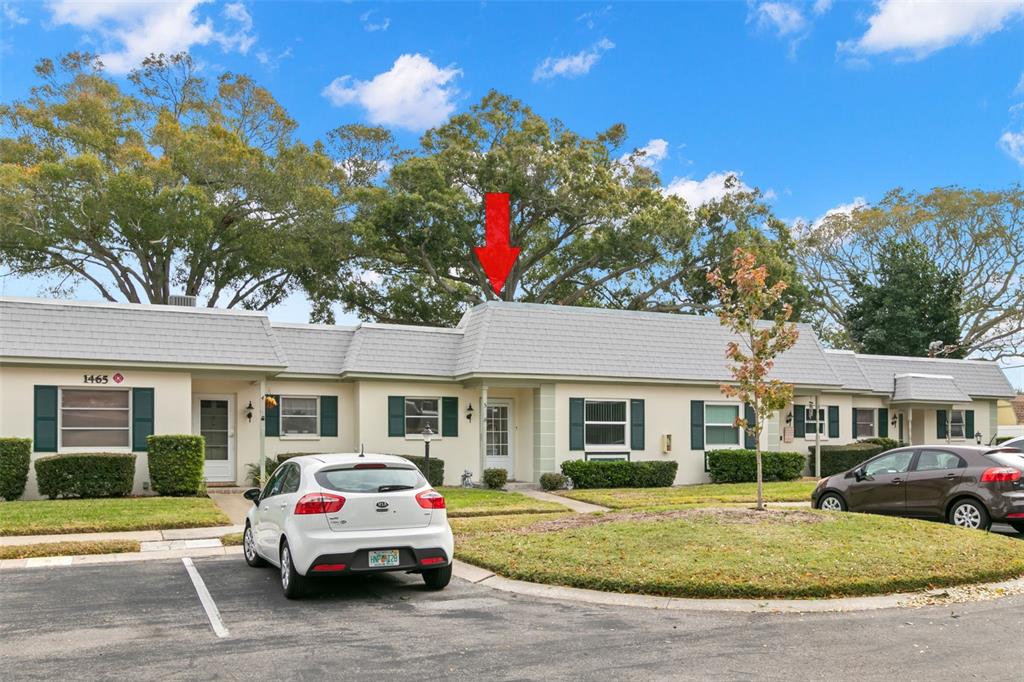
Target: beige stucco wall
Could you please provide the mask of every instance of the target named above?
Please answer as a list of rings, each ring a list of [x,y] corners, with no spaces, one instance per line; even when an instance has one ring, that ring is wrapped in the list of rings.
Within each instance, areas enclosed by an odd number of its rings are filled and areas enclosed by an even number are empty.
[[[0,436],[32,438],[34,426],[34,385],[53,385],[63,388],[122,388],[145,387],[154,389],[154,433],[191,433],[191,376],[187,372],[140,370],[112,366],[94,365],[72,368],[0,366]],[[145,452],[137,453],[134,494],[143,494],[148,486],[148,466]],[[83,382],[83,374],[113,376],[118,372],[125,377],[120,386],[112,382],[103,387]],[[33,466],[30,470],[25,499],[39,498]],[[97,448],[103,451],[118,451],[129,452],[130,448]],[[36,458],[54,453],[32,453],[33,462]],[[61,448],[59,452],[74,452],[83,450]]]

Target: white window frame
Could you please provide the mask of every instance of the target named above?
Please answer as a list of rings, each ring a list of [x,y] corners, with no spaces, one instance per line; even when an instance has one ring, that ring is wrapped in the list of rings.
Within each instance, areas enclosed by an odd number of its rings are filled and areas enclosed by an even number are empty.
[[[132,452],[133,400],[133,387],[127,387],[60,386],[58,386],[58,394],[57,413],[58,453],[113,452]],[[128,442],[126,446],[64,446],[63,404],[64,390],[119,391],[128,393],[128,426],[124,429],[128,435]],[[124,411],[123,408],[67,408],[72,410],[81,409],[117,411]],[[116,430],[86,427],[67,427],[68,430]]]
[[[810,424],[814,424],[814,428],[817,429],[820,436],[819,440],[828,440],[828,408],[831,406],[825,405],[819,405],[817,408],[819,419],[808,419],[808,417],[814,409],[809,405],[804,405],[805,415],[804,424],[805,432],[804,439],[815,440],[815,431],[810,428]]]
[[[320,430],[321,408],[319,396],[309,395],[289,394],[291,395],[279,395],[279,401],[278,418],[279,422],[278,429],[280,438],[286,440],[320,440]],[[304,417],[308,418],[309,415],[286,415],[284,410],[285,402],[289,399],[311,399],[316,401],[315,431],[311,434],[286,434],[284,427],[284,419],[286,416],[293,417]]]
[[[431,437],[431,442],[443,439],[441,434],[443,403],[441,396],[428,396],[404,396],[403,409],[404,414],[403,421],[406,440],[423,440],[423,433],[410,433],[408,429],[408,419],[410,418],[407,407],[407,401],[412,400],[433,400],[437,402],[437,427]]]
[[[719,422],[709,422],[707,408],[711,406],[725,406],[737,408],[737,418],[743,416],[743,411],[744,407],[742,403],[719,401],[705,401],[704,408],[704,437],[705,451],[731,447],[742,448],[744,443],[743,433],[744,429],[735,425],[735,423],[728,424]],[[708,437],[708,428],[713,426],[717,427],[728,426],[734,429],[737,437],[735,444],[712,444]]]
[[[871,413],[872,417],[871,426],[872,424],[872,432],[867,435],[860,435],[858,432],[858,422],[855,420],[852,426],[853,430],[852,435],[855,440],[862,438],[872,438],[877,437],[878,431],[878,412],[877,408],[862,407],[854,406],[854,410],[858,412],[862,411]]]
[[[584,398],[583,428],[584,448],[585,453],[594,453],[627,454],[627,461],[630,448],[630,399],[616,398]],[[602,425],[623,425],[623,444],[619,445],[613,444],[606,445],[596,444],[587,444],[587,424]],[[596,403],[609,402],[624,403],[625,421],[588,421],[587,416],[587,404],[592,402]]]
[[[955,408],[950,410],[949,415],[949,419],[947,424],[948,436],[951,441],[964,441],[968,439],[966,435],[966,410],[962,408]],[[955,435],[953,430],[954,416],[955,413],[960,413],[960,423],[961,435]]]

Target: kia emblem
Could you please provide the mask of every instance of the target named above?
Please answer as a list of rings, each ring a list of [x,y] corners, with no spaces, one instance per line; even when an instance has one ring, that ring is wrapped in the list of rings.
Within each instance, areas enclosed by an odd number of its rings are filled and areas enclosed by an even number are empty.
[[[380,501],[376,503],[376,505],[378,509],[386,509],[389,505],[390,504],[386,501]]]

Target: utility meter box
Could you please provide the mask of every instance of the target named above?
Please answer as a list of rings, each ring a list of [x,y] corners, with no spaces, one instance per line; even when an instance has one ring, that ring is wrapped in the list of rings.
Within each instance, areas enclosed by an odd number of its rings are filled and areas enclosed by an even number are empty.
[[[672,434],[663,434],[661,437],[661,449],[663,454],[670,454],[672,451]]]

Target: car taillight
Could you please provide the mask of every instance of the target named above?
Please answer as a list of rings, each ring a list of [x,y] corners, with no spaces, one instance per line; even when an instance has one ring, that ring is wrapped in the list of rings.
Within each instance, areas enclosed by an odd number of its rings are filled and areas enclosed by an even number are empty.
[[[981,482],[1013,482],[1021,479],[1021,471],[1011,467],[991,467],[984,471],[980,479]]]
[[[446,561],[445,557],[439,557],[427,557],[420,560],[421,565],[433,565],[443,563]]]
[[[346,569],[346,564],[321,564],[314,566],[312,570],[316,572],[327,572],[342,571]]]
[[[425,509],[443,509],[446,507],[444,497],[440,494],[433,490],[427,490],[416,495],[415,497],[419,505]]]
[[[328,493],[310,493],[299,499],[294,510],[294,514],[299,515],[308,514],[331,513],[336,512],[341,510],[345,502],[345,498],[341,496]]]

